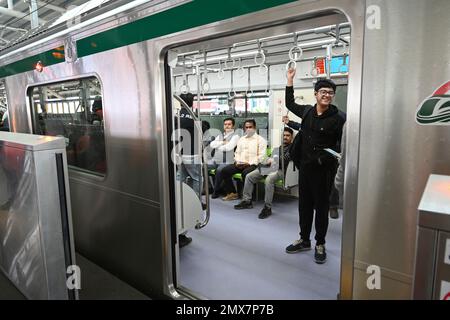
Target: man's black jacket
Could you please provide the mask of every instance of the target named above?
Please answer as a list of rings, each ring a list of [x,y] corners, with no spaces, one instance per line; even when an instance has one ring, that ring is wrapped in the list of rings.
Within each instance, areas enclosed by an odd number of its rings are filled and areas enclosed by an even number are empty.
[[[195,122],[186,110],[182,109],[180,113],[180,128],[188,131],[182,133],[182,139],[184,139],[183,134],[189,133],[190,143],[190,149],[187,150],[183,149],[181,153],[184,155],[193,155],[197,154],[197,153],[194,147],[196,138],[198,138],[194,135],[195,129]],[[210,129],[210,125],[207,121],[201,120],[202,132],[203,134]],[[175,129],[177,129],[179,124],[175,120]],[[203,136],[202,139],[203,142]]]
[[[306,105],[300,105],[295,102],[293,87],[286,87],[285,96],[286,106],[289,110],[302,119],[301,130],[298,134],[301,134],[301,143],[300,150],[297,150],[299,146],[295,146],[295,150],[291,156],[297,167],[308,165],[317,165],[329,167],[333,167],[337,164],[337,160],[330,154],[322,149],[329,148],[338,151],[337,148],[342,135],[342,130],[345,120],[339,112],[338,108],[334,105],[330,105],[327,111],[320,115],[317,115],[316,106]]]

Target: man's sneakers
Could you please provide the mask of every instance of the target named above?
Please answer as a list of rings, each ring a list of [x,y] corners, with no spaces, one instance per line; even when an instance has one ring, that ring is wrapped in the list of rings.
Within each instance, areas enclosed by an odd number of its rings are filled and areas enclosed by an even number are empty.
[[[298,239],[300,240],[297,240],[286,248],[286,252],[289,253],[295,253],[303,251],[310,250],[311,249],[311,245],[310,241],[306,241],[302,239]],[[315,246],[315,250],[314,259],[316,263],[321,264],[325,263],[326,261],[326,252],[325,245],[321,244],[322,245],[317,245]]]
[[[221,199],[224,201],[230,201],[239,199],[239,195],[236,193],[230,193],[228,194],[224,197]]]
[[[302,251],[310,250],[311,249],[311,245],[310,241],[306,241],[302,239],[300,239],[295,241],[287,247],[286,248],[286,252],[289,253],[296,253]]]
[[[258,216],[259,219],[264,219],[268,217],[272,214],[271,208],[265,205],[264,207]]]
[[[339,217],[338,209],[336,208],[330,208],[329,210],[329,214],[330,218],[334,219],[338,219]]]
[[[321,264],[325,263],[326,261],[326,250],[324,245],[323,244],[321,245],[317,245],[315,248],[315,253],[314,258],[316,263]]]
[[[252,202],[250,201],[242,200],[244,201],[242,201],[238,204],[233,207],[238,210],[241,209],[249,209],[253,208]]]

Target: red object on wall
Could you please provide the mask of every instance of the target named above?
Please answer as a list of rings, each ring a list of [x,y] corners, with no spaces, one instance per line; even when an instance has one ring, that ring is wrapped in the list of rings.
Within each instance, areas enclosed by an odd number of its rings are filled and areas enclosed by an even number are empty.
[[[316,60],[316,66],[317,74],[325,74],[325,59],[323,58],[321,58]]]

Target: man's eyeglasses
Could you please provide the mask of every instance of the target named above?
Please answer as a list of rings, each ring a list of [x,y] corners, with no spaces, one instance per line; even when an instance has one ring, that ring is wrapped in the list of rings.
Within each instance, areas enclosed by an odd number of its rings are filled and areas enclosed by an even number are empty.
[[[245,129],[252,129],[255,127],[251,126],[245,126]]]
[[[318,93],[323,96],[325,95],[334,96],[335,94],[335,92],[334,91],[320,90],[319,89]]]

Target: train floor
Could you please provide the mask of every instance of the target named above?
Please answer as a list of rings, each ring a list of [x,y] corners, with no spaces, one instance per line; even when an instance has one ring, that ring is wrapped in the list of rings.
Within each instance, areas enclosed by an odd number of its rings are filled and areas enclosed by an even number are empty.
[[[81,270],[81,289],[79,292],[79,296],[80,300],[148,300],[149,298],[130,286],[82,256],[78,254],[76,256],[76,261]],[[0,300],[21,300],[26,299],[22,294],[9,280],[1,271],[0,274]]]
[[[225,202],[219,199],[211,200],[211,216],[208,224],[204,229],[188,231],[188,235],[194,239],[190,244],[180,249],[180,284],[202,297],[227,300],[242,299],[271,299],[275,300],[306,299],[336,299],[339,291],[342,213],[339,209],[339,219],[330,219],[326,242],[327,262],[321,265],[314,263],[314,250],[292,254],[285,253],[285,247],[298,238],[299,229],[298,220],[298,200],[275,195],[271,216],[262,220],[257,217],[263,206],[263,202],[253,202],[253,209],[236,210],[232,207],[239,201]],[[315,233],[314,226],[311,236],[313,246]]]

